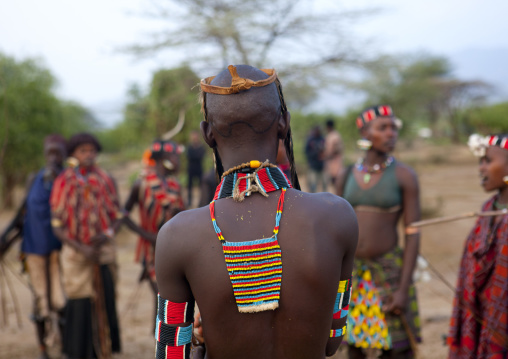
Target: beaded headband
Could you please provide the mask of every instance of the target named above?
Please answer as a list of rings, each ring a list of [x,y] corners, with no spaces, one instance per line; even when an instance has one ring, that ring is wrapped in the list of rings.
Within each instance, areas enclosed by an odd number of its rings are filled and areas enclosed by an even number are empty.
[[[356,124],[359,130],[365,126],[365,125],[379,117],[393,117],[393,111],[391,106],[385,105],[379,105],[381,106],[376,106],[368,109],[361,113],[361,114],[356,120]]]
[[[211,81],[216,77],[214,76],[205,78],[201,80],[200,85],[203,92],[222,95],[226,95],[238,93],[241,91],[248,90],[252,87],[262,87],[271,84],[278,78],[274,69],[259,69],[270,76],[268,78],[256,81],[246,78],[242,78],[238,75],[236,67],[233,65],[229,65],[228,69],[232,77],[231,86],[229,87],[225,87],[210,85]]]
[[[177,144],[173,142],[169,141],[155,141],[152,145],[150,151],[151,149],[151,158],[154,158],[163,153],[172,153],[181,154],[182,152],[182,147]]]
[[[247,78],[243,78],[238,75],[236,67],[233,65],[229,65],[228,69],[232,77],[231,86],[229,87],[225,87],[209,85],[216,76],[208,77],[200,81],[202,111],[207,122],[208,120],[206,110],[206,100],[205,93],[208,93],[222,95],[227,95],[234,94],[251,89],[253,87],[263,87],[275,82],[281,104],[281,111],[286,113],[287,109],[282,93],[281,85],[276,73],[275,69],[259,69],[269,76],[268,78],[256,81]]]
[[[472,134],[468,140],[468,145],[473,154],[478,157],[483,157],[485,154],[486,148],[490,146],[497,146],[503,149],[508,150],[508,135],[496,135],[482,136],[478,134]]]

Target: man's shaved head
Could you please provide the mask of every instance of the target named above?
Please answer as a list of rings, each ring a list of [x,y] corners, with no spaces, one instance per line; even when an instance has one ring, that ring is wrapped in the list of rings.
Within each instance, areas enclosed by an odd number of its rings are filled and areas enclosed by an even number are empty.
[[[281,115],[281,105],[277,89],[275,83],[270,84],[262,87],[253,87],[248,90],[242,91],[236,94],[222,95],[206,93],[206,107],[207,119],[219,134],[224,137],[228,137],[238,130],[244,132],[247,126],[250,130],[256,134],[261,134],[269,130]],[[251,66],[245,65],[236,66],[237,72],[240,77],[256,81],[270,77],[264,72]],[[211,85],[225,87],[231,87],[232,77],[228,69],[225,69],[212,80]]]
[[[201,81],[203,108],[205,119],[201,124],[203,137],[208,145],[213,149],[217,175],[219,179],[224,171],[223,163],[229,168],[252,159],[253,154],[259,160],[269,159],[275,162],[278,150],[279,139],[283,139],[291,170],[291,179],[294,188],[300,189],[299,183],[294,163],[293,147],[290,126],[290,114],[285,105],[279,81],[274,70],[262,70],[246,65],[230,66],[215,77],[207,78]]]

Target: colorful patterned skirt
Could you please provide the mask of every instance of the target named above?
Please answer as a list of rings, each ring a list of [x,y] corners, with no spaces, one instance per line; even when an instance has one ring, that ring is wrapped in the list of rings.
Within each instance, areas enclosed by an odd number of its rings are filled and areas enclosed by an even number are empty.
[[[402,351],[410,348],[409,336],[402,322],[401,317],[390,313],[384,313],[381,308],[393,292],[398,289],[402,267],[402,250],[398,247],[377,259],[355,259],[352,284],[353,288],[349,310],[348,321],[347,341],[351,345],[362,348],[376,348],[386,350]],[[404,316],[412,335],[417,342],[421,341],[418,311],[415,287],[411,285],[409,291],[408,302]]]

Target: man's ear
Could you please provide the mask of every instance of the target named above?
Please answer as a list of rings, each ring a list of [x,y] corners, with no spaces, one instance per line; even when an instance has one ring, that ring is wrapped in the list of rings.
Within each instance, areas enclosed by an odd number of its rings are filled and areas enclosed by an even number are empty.
[[[285,139],[290,128],[290,112],[286,110],[279,118],[277,132],[278,130],[278,138],[281,139]]]
[[[216,142],[212,131],[212,127],[209,122],[203,121],[201,121],[200,125],[201,133],[203,137],[204,140],[210,148],[212,148],[216,147]]]

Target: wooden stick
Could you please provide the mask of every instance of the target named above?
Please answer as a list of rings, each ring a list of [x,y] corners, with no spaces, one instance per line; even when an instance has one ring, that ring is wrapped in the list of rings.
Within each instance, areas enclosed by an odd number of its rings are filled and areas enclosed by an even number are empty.
[[[418,352],[417,341],[403,313],[399,315],[405,331],[408,337],[411,349],[413,353],[415,359],[418,357]]]
[[[9,278],[8,277],[4,267],[4,263],[0,261],[0,266],[2,273],[4,277],[13,302],[14,309],[19,329],[22,329],[22,319],[21,312],[15,291]]]
[[[2,327],[6,327],[8,324],[8,320],[6,304],[5,293],[5,284],[4,280],[5,280],[4,276],[0,273],[0,302],[2,314]]]
[[[504,209],[495,211],[473,212],[470,212],[458,215],[442,217],[431,219],[414,222],[409,225],[408,228],[416,228],[425,226],[430,225],[443,223],[448,222],[474,217],[481,217],[503,215],[508,214],[508,209]]]

